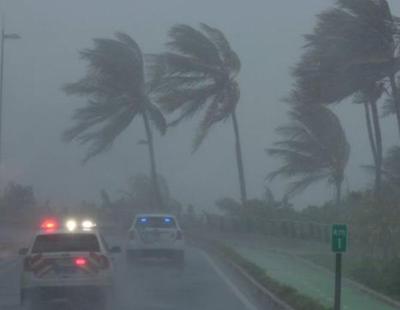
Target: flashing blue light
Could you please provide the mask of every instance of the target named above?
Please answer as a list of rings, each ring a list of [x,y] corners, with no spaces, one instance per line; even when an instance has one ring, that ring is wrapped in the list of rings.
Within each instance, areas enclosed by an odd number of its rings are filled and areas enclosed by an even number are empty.
[[[170,223],[172,222],[172,219],[170,218],[164,218],[164,222],[169,224]]]
[[[140,223],[147,223],[148,219],[146,218],[140,218]]]

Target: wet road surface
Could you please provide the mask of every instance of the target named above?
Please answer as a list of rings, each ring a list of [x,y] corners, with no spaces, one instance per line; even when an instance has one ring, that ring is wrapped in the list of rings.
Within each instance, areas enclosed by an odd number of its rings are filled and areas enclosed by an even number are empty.
[[[197,248],[189,247],[186,252],[186,262],[184,270],[166,261],[148,261],[137,264],[131,264],[126,262],[124,254],[117,255],[114,262],[116,273],[116,293],[115,300],[109,310],[257,310],[253,304],[230,279],[209,256]],[[19,310],[23,309],[18,305],[19,298],[18,281],[20,264],[13,264],[0,267],[0,310]],[[79,310],[83,308],[78,305],[57,305],[48,308],[60,310]],[[87,308],[92,309],[89,304]]]

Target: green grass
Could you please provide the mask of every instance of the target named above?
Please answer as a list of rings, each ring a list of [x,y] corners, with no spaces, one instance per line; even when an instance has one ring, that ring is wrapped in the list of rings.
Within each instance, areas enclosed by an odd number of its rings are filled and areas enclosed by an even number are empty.
[[[279,298],[284,301],[295,309],[300,310],[328,310],[332,308],[323,305],[317,300],[309,296],[303,294],[296,289],[288,285],[281,283],[269,276],[263,268],[242,256],[230,247],[229,247],[220,243],[216,243],[216,246],[221,253],[241,267],[260,284],[273,293]]]
[[[317,243],[266,237],[258,238],[254,236],[247,236],[244,240],[237,237],[229,239],[225,236],[221,239],[243,257],[254,263],[265,270],[269,276],[284,285],[295,288],[300,294],[314,298],[327,307],[332,306],[333,302],[334,281],[333,274],[328,270],[332,270],[334,265],[333,255],[330,251],[329,245]],[[358,289],[358,287],[345,280],[343,287],[343,310],[361,309],[366,310],[394,310],[395,308]],[[357,255],[344,255],[343,266],[347,275],[353,267],[353,262],[357,263]],[[312,264],[306,262],[304,258],[309,261],[327,268],[328,269],[321,269]]]

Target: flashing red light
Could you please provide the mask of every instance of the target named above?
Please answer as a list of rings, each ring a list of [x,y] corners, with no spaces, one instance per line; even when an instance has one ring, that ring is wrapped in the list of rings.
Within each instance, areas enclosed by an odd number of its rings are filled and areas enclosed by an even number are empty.
[[[44,220],[41,225],[41,229],[48,231],[49,230],[54,230],[58,228],[58,222],[52,219],[46,219],[48,220]]]
[[[87,262],[88,261],[84,258],[76,258],[74,261],[75,265],[79,267],[81,267],[86,266]]]

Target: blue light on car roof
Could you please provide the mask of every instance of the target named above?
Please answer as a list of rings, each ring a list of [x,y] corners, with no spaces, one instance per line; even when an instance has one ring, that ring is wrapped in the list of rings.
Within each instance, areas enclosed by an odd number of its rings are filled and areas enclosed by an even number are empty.
[[[167,223],[171,223],[172,221],[172,219],[167,217],[165,219],[164,217],[164,222]]]
[[[148,219],[146,218],[140,218],[140,222],[143,223],[147,223]]]

